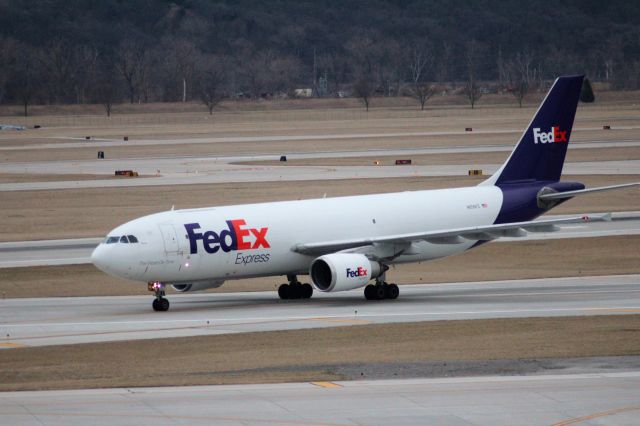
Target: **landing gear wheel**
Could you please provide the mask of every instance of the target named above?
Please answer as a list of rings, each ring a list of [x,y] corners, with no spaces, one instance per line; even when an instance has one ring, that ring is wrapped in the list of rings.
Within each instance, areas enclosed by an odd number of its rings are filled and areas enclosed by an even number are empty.
[[[168,311],[168,310],[170,306],[170,302],[165,298],[158,298],[153,300],[152,306],[154,310],[154,311],[163,312]]]
[[[386,298],[386,294],[387,294],[386,290],[388,286],[386,283],[384,284],[378,284],[374,286],[374,292],[376,301],[377,300],[382,300]]]
[[[386,288],[386,298],[392,300],[396,299],[399,295],[399,287],[395,284],[389,284]]]
[[[278,289],[278,294],[280,298],[280,299],[285,300],[289,299],[290,291],[290,285],[285,283],[286,284],[281,284]]]
[[[313,287],[308,283],[306,283],[302,285],[302,298],[305,299],[309,299],[312,297],[313,293]]]
[[[302,288],[301,290],[302,285],[301,284],[296,282],[297,283],[290,283],[289,286],[289,298],[292,299],[300,299],[302,296]]]
[[[152,304],[153,309],[157,312],[163,312],[168,310],[170,305],[169,301],[165,297],[165,284],[158,282],[149,282],[148,285],[148,289],[154,292],[155,298]]]
[[[308,299],[312,297],[313,293],[313,287],[307,283],[303,284],[298,281],[296,275],[287,275],[288,283],[281,284],[278,289],[278,294],[281,300],[298,299]]]
[[[364,294],[366,300],[375,300],[376,296],[375,295],[375,286],[371,284],[370,284],[365,287]]]

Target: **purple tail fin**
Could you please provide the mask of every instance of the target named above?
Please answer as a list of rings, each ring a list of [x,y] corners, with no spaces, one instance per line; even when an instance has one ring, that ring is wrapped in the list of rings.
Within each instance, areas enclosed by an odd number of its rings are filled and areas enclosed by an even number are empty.
[[[575,115],[584,76],[566,76],[557,78],[522,137],[507,161],[491,178],[481,184],[485,185],[499,185],[509,183],[537,181],[559,181],[561,174]]]

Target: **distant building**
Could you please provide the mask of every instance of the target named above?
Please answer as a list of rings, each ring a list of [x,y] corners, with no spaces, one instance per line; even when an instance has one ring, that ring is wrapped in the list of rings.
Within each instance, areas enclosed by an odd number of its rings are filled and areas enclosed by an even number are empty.
[[[310,88],[299,88],[294,90],[294,94],[296,97],[303,98],[308,98],[312,97],[314,91]]]

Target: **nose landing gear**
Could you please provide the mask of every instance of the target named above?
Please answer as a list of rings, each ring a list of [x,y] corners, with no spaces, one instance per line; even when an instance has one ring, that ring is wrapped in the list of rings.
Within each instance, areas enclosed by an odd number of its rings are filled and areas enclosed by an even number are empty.
[[[158,311],[163,312],[168,310],[170,306],[169,300],[165,298],[165,285],[161,283],[157,282],[148,283],[148,289],[154,292],[155,296],[152,305],[154,311]]]
[[[296,275],[287,275],[287,279],[289,280],[289,283],[281,284],[278,289],[278,294],[280,298],[284,300],[291,299],[308,299],[312,297],[313,293],[313,288],[310,284],[306,283],[303,284],[298,281]]]

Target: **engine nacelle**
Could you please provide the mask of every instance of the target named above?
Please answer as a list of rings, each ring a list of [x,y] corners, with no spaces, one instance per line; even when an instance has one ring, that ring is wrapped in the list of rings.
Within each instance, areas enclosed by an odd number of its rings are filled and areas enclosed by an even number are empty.
[[[310,267],[310,277],[316,289],[323,292],[334,292],[351,290],[365,286],[372,279],[380,276],[383,271],[382,266],[377,262],[369,260],[365,255],[348,253],[335,253],[322,256],[314,260]]]
[[[174,289],[179,292],[191,292],[205,290],[207,289],[220,287],[224,282],[224,280],[203,280],[189,283],[184,283],[170,284]]]

